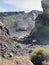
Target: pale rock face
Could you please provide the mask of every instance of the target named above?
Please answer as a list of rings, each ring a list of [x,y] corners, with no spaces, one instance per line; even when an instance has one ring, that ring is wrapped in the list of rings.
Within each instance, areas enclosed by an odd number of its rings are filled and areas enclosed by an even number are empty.
[[[43,10],[43,13],[47,15],[48,19],[49,17],[49,0],[42,0],[41,2]]]

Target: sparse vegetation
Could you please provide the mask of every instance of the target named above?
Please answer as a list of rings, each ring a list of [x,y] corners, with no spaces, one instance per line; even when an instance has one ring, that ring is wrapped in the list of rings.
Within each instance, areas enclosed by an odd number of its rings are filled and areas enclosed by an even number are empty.
[[[49,65],[49,61],[45,61],[41,64],[44,65]]]
[[[13,56],[9,53],[5,53],[4,56],[4,58],[8,58]]]
[[[37,40],[33,39],[35,40],[32,40],[32,43],[37,43]]]
[[[16,41],[17,39],[17,37],[13,37],[12,40]]]
[[[49,65],[49,62],[46,61],[49,61],[49,50],[47,48],[37,47],[38,48],[34,48],[33,47],[32,52],[30,56],[32,62],[36,65]]]
[[[17,45],[17,49],[18,48],[24,49],[23,48],[22,44],[18,43]]]
[[[12,37],[12,40],[17,41],[21,40],[21,38],[16,37]]]

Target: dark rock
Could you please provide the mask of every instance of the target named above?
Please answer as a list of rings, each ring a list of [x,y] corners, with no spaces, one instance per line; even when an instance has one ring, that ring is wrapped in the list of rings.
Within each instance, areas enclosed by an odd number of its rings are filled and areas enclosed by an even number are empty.
[[[30,34],[31,40],[34,39],[38,40],[38,43],[41,44],[49,44],[49,0],[42,0],[41,4],[42,2],[43,12],[43,13],[38,15],[36,19],[35,20],[35,27],[33,31],[32,29],[32,32]]]
[[[42,0],[41,2],[43,10],[43,12],[46,16],[47,17],[49,18],[49,0]]]
[[[1,22],[0,23],[0,36],[1,34],[6,35],[10,35],[8,28]]]

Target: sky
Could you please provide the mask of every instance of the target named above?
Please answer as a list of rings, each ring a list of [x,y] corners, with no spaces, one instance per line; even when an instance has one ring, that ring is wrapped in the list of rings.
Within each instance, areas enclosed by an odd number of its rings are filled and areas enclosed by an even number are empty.
[[[42,11],[41,2],[41,0],[0,0],[0,12],[4,12],[13,11],[11,12],[16,11],[23,11],[28,12],[32,10],[37,10]]]

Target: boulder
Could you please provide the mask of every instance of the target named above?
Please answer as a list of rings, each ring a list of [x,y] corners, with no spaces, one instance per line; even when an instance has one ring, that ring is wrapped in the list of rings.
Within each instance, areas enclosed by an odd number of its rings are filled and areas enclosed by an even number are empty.
[[[49,19],[49,0],[42,0],[41,2],[43,10],[43,12]]]

